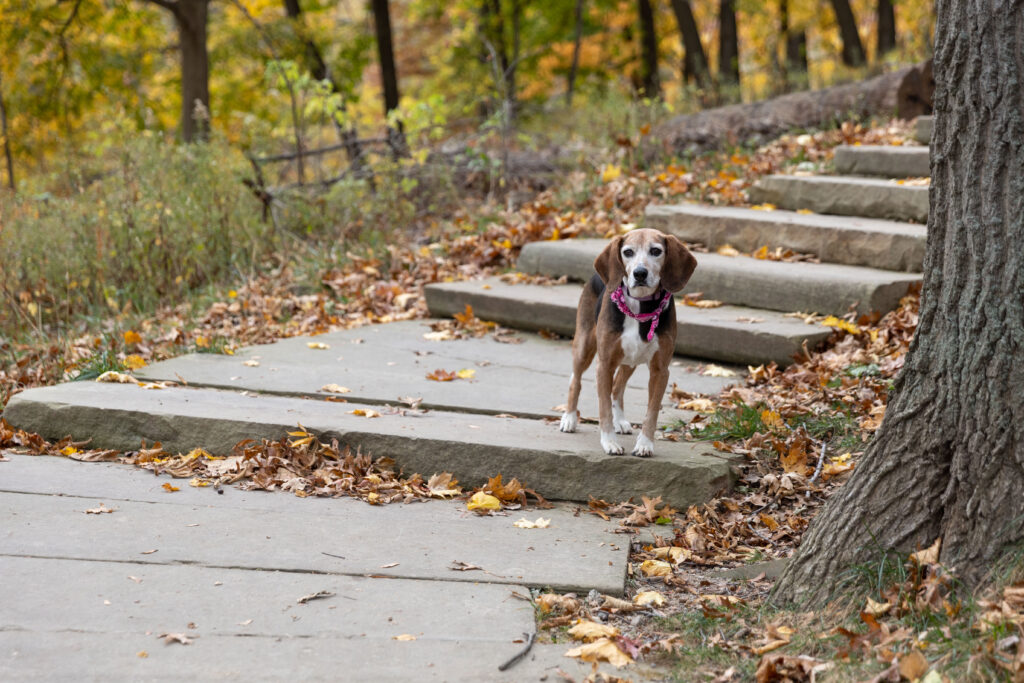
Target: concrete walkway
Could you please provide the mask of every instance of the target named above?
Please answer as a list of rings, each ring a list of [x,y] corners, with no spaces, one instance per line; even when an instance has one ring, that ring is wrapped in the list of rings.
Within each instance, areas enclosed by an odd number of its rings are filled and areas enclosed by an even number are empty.
[[[515,516],[481,518],[466,512],[462,502],[441,502],[373,507],[351,499],[318,499],[227,489],[220,495],[210,488],[166,492],[160,487],[167,479],[125,466],[7,453],[0,472],[0,680],[187,680],[514,681],[557,680],[559,668],[579,680],[591,669],[565,657],[566,645],[535,645],[527,657],[503,674],[497,668],[523,648],[523,636],[534,631],[533,608],[523,597],[534,587],[622,594],[629,540],[612,533],[614,525],[564,506],[541,512],[552,519],[550,529],[514,528]],[[165,643],[161,634],[183,634],[191,644]],[[457,562],[478,566],[479,570],[455,571]],[[330,594],[301,604],[299,599],[322,592]],[[86,514],[102,505],[112,513]]]

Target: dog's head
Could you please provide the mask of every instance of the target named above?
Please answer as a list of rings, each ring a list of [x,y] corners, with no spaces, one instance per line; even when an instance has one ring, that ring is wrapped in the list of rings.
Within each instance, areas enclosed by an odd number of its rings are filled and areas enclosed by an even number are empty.
[[[617,287],[620,282],[626,286],[630,296],[639,297],[650,296],[662,288],[671,292],[679,292],[690,278],[697,264],[696,260],[677,237],[651,229],[633,230],[613,239],[596,259],[594,265],[597,273],[609,288]]]

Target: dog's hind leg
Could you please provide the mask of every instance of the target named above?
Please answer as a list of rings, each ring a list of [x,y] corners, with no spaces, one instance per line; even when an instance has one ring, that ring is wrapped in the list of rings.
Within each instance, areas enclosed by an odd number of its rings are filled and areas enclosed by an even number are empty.
[[[596,352],[596,335],[592,331],[588,334],[577,336],[573,341],[573,370],[566,407],[560,422],[560,432],[575,432],[578,425],[578,401],[581,388],[581,382],[582,374],[590,367]]]
[[[632,426],[624,414],[623,401],[624,391],[628,382],[635,370],[635,366],[620,365],[616,373],[613,384],[612,395],[612,405],[613,423],[615,432],[621,434],[630,434],[632,430]]]

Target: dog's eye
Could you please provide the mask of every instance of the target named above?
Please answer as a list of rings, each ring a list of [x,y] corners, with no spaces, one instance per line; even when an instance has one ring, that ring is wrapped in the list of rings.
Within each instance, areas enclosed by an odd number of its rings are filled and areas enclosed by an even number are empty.
[[[628,248],[623,251],[623,255],[628,258],[633,256],[635,252],[631,249]]]
[[[658,247],[652,247],[650,250],[650,255],[655,257],[661,255],[662,251],[662,249]]]

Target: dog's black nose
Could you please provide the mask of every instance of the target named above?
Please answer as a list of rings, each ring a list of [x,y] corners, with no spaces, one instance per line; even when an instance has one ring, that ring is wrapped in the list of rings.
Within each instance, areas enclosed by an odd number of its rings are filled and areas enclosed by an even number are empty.
[[[634,269],[633,274],[634,280],[638,283],[642,283],[646,281],[648,273],[647,269],[641,266]]]

